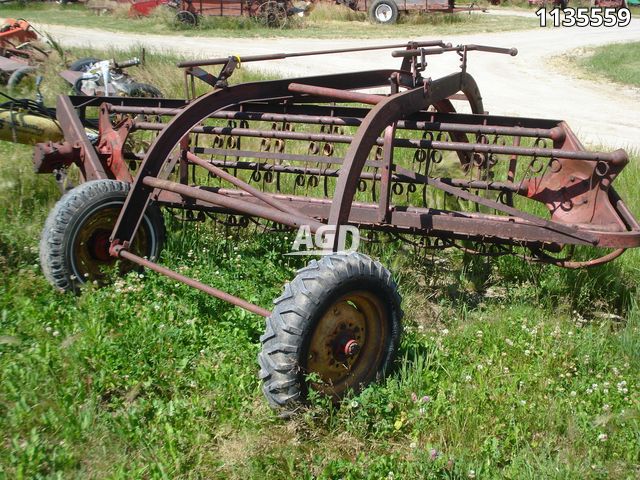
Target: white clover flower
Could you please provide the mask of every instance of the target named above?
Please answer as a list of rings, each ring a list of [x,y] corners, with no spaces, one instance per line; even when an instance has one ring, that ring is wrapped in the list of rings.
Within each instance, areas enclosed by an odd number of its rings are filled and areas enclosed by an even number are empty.
[[[601,442],[603,442],[607,440],[608,439],[608,435],[606,433],[602,433],[598,435],[598,440]]]

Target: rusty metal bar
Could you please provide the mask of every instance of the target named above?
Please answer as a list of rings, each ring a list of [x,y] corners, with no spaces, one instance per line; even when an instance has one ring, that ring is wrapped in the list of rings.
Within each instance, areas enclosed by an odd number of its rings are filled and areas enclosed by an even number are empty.
[[[435,41],[413,42],[407,43],[361,47],[299,52],[269,54],[263,55],[235,56],[243,63],[270,60],[275,60],[305,56],[334,54],[388,49],[397,48],[441,47],[450,47],[451,44],[444,43],[440,40]],[[197,60],[187,61],[178,63],[178,67],[183,68],[187,67],[211,65],[225,65],[228,61],[230,57],[220,57],[220,58]]]
[[[419,121],[407,119],[398,121],[396,127],[400,129],[428,130],[493,135],[518,136],[540,138],[561,139],[564,135],[563,129],[557,127],[549,129],[522,127],[518,126],[510,127],[495,125],[458,124],[449,122],[431,121]],[[346,126],[358,127],[361,123],[363,118],[353,117],[336,117],[325,115],[313,115],[285,114],[245,111],[231,111],[223,110],[212,114],[207,118],[216,119],[279,122]],[[109,105],[109,111],[113,113],[171,116],[179,114],[182,109],[162,108],[131,107],[114,105]],[[433,117],[440,117],[437,113]]]
[[[75,109],[68,96],[63,95],[59,95],[56,104],[56,116],[65,137],[65,141],[76,148],[81,148],[80,156],[83,160],[79,166],[86,180],[107,179],[108,176],[94,148],[86,134],[85,129],[77,115]]]
[[[294,83],[289,84],[289,91],[296,93],[302,93],[344,101],[361,103],[375,105],[385,98],[386,96],[354,92],[347,90],[335,89],[324,87]]]
[[[222,179],[247,192],[271,206],[285,213],[291,213],[304,219],[305,215],[294,209],[289,206],[284,205],[275,199],[269,194],[257,189],[236,177],[200,158],[188,151],[185,156],[189,162],[196,164]],[[317,222],[313,219],[309,218],[309,222]]]
[[[235,199],[210,191],[148,176],[142,179],[143,184],[150,187],[173,192],[178,193],[183,196],[206,201],[239,212],[237,213],[260,217],[296,228],[302,225],[308,225],[313,233],[324,224],[309,217],[302,217],[289,213],[285,213],[270,206],[257,205],[241,200]]]
[[[426,177],[425,179],[429,185],[466,200],[500,211],[509,215],[521,218],[535,225],[560,232],[565,234],[593,244],[597,244],[597,238],[590,234],[579,230],[574,227],[538,217],[493,200],[487,199],[463,190],[459,188],[448,185],[436,179]]]
[[[378,209],[378,220],[381,222],[387,222],[389,217],[389,213],[391,190],[391,185],[393,161],[393,142],[395,134],[395,125],[391,125],[386,128],[384,132],[384,140],[382,164],[382,168],[380,188],[380,197]]]
[[[297,175],[302,174],[320,176],[335,177],[339,175],[340,168],[330,169],[324,169],[302,166],[279,165],[257,162],[210,160],[211,164],[222,168],[257,171],[267,171]],[[445,178],[438,179],[446,184],[464,188],[500,191],[509,191],[523,195],[527,194],[527,186],[519,183]],[[237,154],[238,156],[260,158],[279,158],[278,154],[267,152],[254,152],[231,150],[203,149],[195,148],[196,153],[206,153],[233,156]],[[328,157],[297,155],[287,155],[284,159],[298,160],[303,161],[298,156],[311,163],[324,163],[341,165],[343,159],[336,157]],[[412,171],[404,170],[403,173],[397,172],[392,175],[393,182],[405,183],[426,184],[422,175],[418,176]],[[368,172],[363,172],[359,178],[366,180],[381,180],[381,175]],[[381,162],[369,161],[364,166],[378,168],[382,166]]]
[[[479,45],[471,44],[466,45],[459,45],[454,47],[450,46],[436,46],[432,48],[423,48],[395,51],[391,53],[392,57],[397,58],[415,57],[425,55],[436,55],[448,52],[482,51],[483,52],[503,54],[507,54],[511,56],[516,56],[519,51],[515,48],[505,48]]]
[[[629,160],[625,150],[619,149],[611,153],[603,152],[576,151],[559,149],[550,149],[531,147],[522,147],[477,143],[451,142],[417,139],[394,139],[394,147],[405,148],[429,148],[448,151],[527,156],[547,158],[561,158],[590,161],[601,161],[626,164]],[[349,144],[353,141],[353,137],[344,135],[292,132],[238,128],[206,126],[192,128],[192,133],[201,133],[247,137],[269,138],[340,143]],[[145,130],[163,130],[166,125],[152,122],[138,122],[134,124],[134,129]],[[383,146],[385,140],[381,136],[375,141],[375,145]]]
[[[194,279],[185,276],[134,254],[125,249],[120,245],[114,247],[114,252],[119,257],[149,269],[190,286],[219,299],[225,301],[248,311],[266,318],[270,316],[271,312],[259,306],[220,290],[202,283]]]
[[[408,233],[433,237],[445,237],[495,242],[500,241],[511,244],[553,244],[594,245],[592,243],[558,231],[546,229],[520,218],[469,212],[453,212],[426,208],[397,206],[391,209],[389,224],[380,224],[377,219],[378,215],[378,205],[353,202],[349,222],[368,229]],[[632,232],[612,232],[589,230],[582,227],[583,232],[598,236],[598,246],[608,248],[630,248],[640,246],[640,233],[636,231]],[[299,209],[319,218],[327,219],[332,200],[328,199],[299,197],[287,195],[275,195],[279,200],[292,202]],[[168,192],[166,197],[163,191],[158,200],[174,206],[180,206],[182,197]],[[220,189],[225,196],[245,198],[247,202],[257,202],[255,198],[242,191]],[[231,209],[212,207],[219,213],[237,213]],[[203,199],[201,206],[214,204]]]

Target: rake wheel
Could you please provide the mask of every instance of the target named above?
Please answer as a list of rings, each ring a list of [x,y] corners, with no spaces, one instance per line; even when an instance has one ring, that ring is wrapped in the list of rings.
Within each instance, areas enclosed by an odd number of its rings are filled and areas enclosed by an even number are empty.
[[[116,263],[116,259],[109,255],[109,238],[130,187],[127,183],[111,180],[96,180],[82,184],[68,192],[60,199],[46,220],[40,243],[40,260],[44,275],[53,286],[63,291],[77,291],[82,284],[94,280],[101,281],[105,279],[102,269]],[[164,241],[165,233],[163,218],[157,206],[152,205],[146,211],[139,234],[131,247],[138,253],[149,258],[158,257]],[[131,263],[120,262],[119,273],[124,274],[135,268]]]
[[[338,402],[349,391],[358,392],[371,383],[384,377],[393,364],[400,340],[402,311],[400,306],[401,300],[390,272],[379,263],[361,253],[331,255],[310,263],[307,267],[300,270],[294,280],[286,285],[282,296],[275,300],[275,308],[267,321],[265,333],[261,338],[263,348],[258,357],[264,393],[272,407],[289,409],[305,401],[310,387]]]

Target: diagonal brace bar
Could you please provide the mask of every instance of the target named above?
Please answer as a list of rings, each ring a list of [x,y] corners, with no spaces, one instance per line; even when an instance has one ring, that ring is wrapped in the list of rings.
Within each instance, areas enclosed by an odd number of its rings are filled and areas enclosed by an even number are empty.
[[[260,190],[250,185],[220,168],[198,157],[189,150],[186,155],[188,161],[197,165],[205,169],[211,173],[241,189],[282,212],[296,215],[302,218],[308,218],[309,222],[315,222],[316,220],[302,213],[291,206],[286,205],[277,200],[271,195]]]

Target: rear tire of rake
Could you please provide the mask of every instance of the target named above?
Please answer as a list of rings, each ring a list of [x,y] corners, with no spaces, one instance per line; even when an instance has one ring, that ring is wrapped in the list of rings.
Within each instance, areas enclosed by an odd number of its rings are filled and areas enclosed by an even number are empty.
[[[286,416],[307,399],[309,387],[338,401],[351,391],[358,393],[370,383],[383,378],[392,367],[400,341],[402,312],[400,297],[390,272],[378,262],[360,253],[330,255],[310,262],[308,266],[300,270],[294,280],[285,285],[284,293],[274,301],[275,307],[266,324],[265,333],[261,336],[262,350],[258,356],[263,391],[272,408],[283,409]],[[355,353],[348,348],[355,343]]]
[[[109,255],[109,237],[130,188],[130,184],[114,180],[103,179],[84,183],[66,193],[56,204],[48,216],[43,229],[40,242],[40,262],[44,275],[53,286],[62,291],[78,291],[80,286],[88,281],[96,280],[100,282],[105,279],[100,269],[116,264],[116,259]],[[165,237],[165,230],[163,218],[159,208],[151,204],[146,211],[131,249],[136,254],[153,260],[159,256]],[[119,273],[124,274],[136,268],[130,263],[121,261],[119,265]]]

